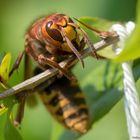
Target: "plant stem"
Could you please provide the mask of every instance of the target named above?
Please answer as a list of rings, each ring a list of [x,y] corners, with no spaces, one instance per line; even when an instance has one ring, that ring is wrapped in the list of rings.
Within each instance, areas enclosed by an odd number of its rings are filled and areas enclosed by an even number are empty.
[[[0,99],[3,99],[9,96],[10,96],[20,93],[24,91],[31,90],[33,89],[45,81],[58,74],[59,71],[56,69],[50,68],[52,69],[49,69],[43,72],[42,73],[35,76],[21,83],[16,85],[9,89],[1,93],[0,94]],[[106,39],[104,39],[94,44],[94,49],[95,47],[96,51],[100,50],[112,44],[114,44],[119,41],[119,37],[118,34],[114,33],[114,36],[110,37]],[[93,54],[91,54],[91,50],[92,49],[88,48],[84,50],[81,55],[82,55],[83,59],[84,58],[88,56]],[[64,60],[65,61],[59,63],[59,64],[62,68],[70,61],[71,61],[72,58],[71,58]],[[76,59],[74,59],[69,67],[70,67],[78,62],[78,60]]]

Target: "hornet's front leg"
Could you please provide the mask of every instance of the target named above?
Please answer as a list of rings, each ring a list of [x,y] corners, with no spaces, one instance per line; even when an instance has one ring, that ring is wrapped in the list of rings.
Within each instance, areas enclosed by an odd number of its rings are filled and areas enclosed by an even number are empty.
[[[63,73],[69,80],[71,80],[75,81],[75,79],[71,74],[68,70],[67,72],[67,67],[71,62],[70,63],[68,62],[64,67],[63,69],[58,63],[54,61],[50,58],[47,58],[45,55],[41,54],[38,56],[38,62],[41,66],[45,66],[48,65],[54,68],[56,68],[60,71],[59,75],[60,73],[60,77]]]
[[[56,56],[51,54],[47,52],[44,46],[41,46],[41,44],[35,40],[35,41],[30,42],[29,46],[30,47],[26,48],[26,52],[34,58],[34,59],[41,67],[41,69],[42,67],[45,71],[47,66],[48,66],[58,69],[60,71],[60,75],[61,73],[63,74],[70,80],[75,80],[75,78],[73,78],[73,77],[68,70],[64,68],[66,67],[62,68],[57,62],[57,60]]]

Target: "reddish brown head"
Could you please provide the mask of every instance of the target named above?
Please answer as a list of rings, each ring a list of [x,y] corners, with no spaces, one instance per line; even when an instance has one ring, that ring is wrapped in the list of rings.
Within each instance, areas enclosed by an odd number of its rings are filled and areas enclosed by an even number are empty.
[[[62,14],[55,13],[43,18],[36,21],[30,29],[29,32],[30,38],[41,42],[41,44],[44,44],[46,49],[49,53],[57,55],[56,54],[56,52],[60,51],[65,52],[71,54],[75,54],[82,64],[83,66],[83,61],[80,53],[79,52],[81,49],[82,48],[80,42],[80,34],[79,34],[75,25],[76,25],[69,16]]]

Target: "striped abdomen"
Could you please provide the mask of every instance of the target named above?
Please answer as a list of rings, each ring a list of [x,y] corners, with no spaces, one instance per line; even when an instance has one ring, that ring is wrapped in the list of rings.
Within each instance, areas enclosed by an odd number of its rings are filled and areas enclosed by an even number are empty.
[[[89,118],[88,109],[86,104],[84,95],[81,91],[78,85],[78,83],[73,83],[63,76],[62,78],[58,79],[51,85],[40,92],[40,96],[44,104],[49,111],[59,122],[65,126],[65,127],[80,133],[84,133],[88,130]]]

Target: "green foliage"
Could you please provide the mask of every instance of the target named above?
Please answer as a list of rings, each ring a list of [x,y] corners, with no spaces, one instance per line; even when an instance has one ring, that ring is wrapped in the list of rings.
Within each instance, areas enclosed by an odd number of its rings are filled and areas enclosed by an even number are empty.
[[[9,76],[9,71],[11,58],[11,54],[9,53],[8,52],[5,56],[1,54],[1,56],[0,54],[1,58],[0,62],[1,60],[0,67],[0,91],[4,90],[5,88],[6,90],[6,86]],[[0,115],[1,115],[7,111],[8,109],[2,102],[1,100],[0,103]]]
[[[133,64],[133,73],[135,81],[137,81],[139,79],[140,75],[140,58],[138,59],[136,59]]]
[[[8,110],[8,108],[7,108],[2,104],[0,104],[0,116]]]
[[[9,71],[11,58],[11,54],[9,53],[7,53],[4,57],[1,63],[0,68],[0,75],[4,81],[7,81],[9,77]]]
[[[9,97],[11,98],[7,98],[4,100],[0,101],[0,116],[4,114],[5,112],[7,117],[5,124],[4,134],[5,140],[22,140],[22,139],[19,133],[13,124],[11,117],[12,111],[12,109],[15,103],[16,103],[14,99],[14,97]],[[7,89],[7,82],[9,79],[9,73],[11,58],[11,54],[9,53],[7,53],[2,59],[0,66],[0,86],[1,84],[2,88]]]
[[[13,98],[12,97],[5,100],[5,104],[8,108],[7,117],[5,125],[4,134],[4,136],[5,140],[22,140],[22,138],[20,134],[13,124],[12,114],[12,110],[15,103]]]
[[[4,137],[5,135],[5,140],[22,140],[22,138],[18,131],[15,127],[11,121],[11,120],[8,116],[7,119],[5,126],[5,133]]]
[[[4,88],[6,89],[6,84],[9,78],[9,73],[11,58],[11,54],[9,53],[7,53],[2,60],[2,61],[0,65],[0,85]]]
[[[140,38],[139,40],[140,34],[140,1],[138,1],[137,8],[137,18],[135,30],[133,32],[131,36],[127,39],[124,50],[121,52],[115,60],[119,62],[131,60],[133,60],[140,57],[140,45],[139,47],[140,43]]]
[[[6,118],[4,127],[3,131],[0,132],[1,133],[5,134],[4,135],[4,139],[7,140],[22,140],[22,138],[16,127],[14,126],[13,121],[14,123],[12,116],[13,111],[13,107],[16,103],[15,97],[11,97],[4,99],[1,104],[2,106],[2,108],[0,108],[0,116],[1,118],[4,113],[6,114]]]
[[[104,19],[95,17],[80,17],[79,20],[88,25],[89,25],[94,28],[98,29],[102,31],[108,31],[108,30],[114,22]],[[83,25],[79,23],[79,25],[83,28],[85,28],[83,29],[87,31],[86,32],[90,31],[90,29],[86,29],[88,28]],[[93,33],[92,31],[92,36],[90,37],[94,38],[93,37],[96,33],[95,32]]]

